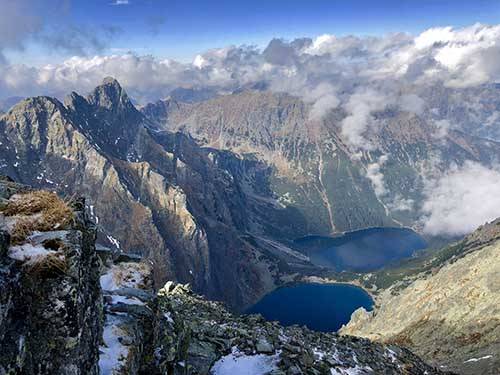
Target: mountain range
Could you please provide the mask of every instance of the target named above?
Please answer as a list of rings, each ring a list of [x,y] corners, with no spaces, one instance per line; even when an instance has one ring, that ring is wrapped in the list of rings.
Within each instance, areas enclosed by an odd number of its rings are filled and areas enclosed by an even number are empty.
[[[452,165],[471,160],[486,166],[491,165],[500,155],[500,143],[451,129],[437,137],[435,124],[418,115],[391,108],[373,114],[378,126],[362,136],[368,147],[354,149],[339,125],[347,116],[342,109],[334,109],[322,118],[311,118],[312,106],[297,97],[251,88],[223,96],[208,95],[185,101],[171,98],[137,109],[119,83],[111,78],[107,78],[86,97],[73,92],[63,102],[51,97],[34,97],[21,101],[0,118],[0,172],[26,184],[58,191],[68,196],[77,194],[89,197],[89,208],[99,228],[98,243],[146,257],[154,263],[156,285],[162,285],[167,278],[191,284],[195,291],[227,303],[232,309],[241,310],[274,288],[301,275],[319,272],[306,257],[293,249],[292,240],[310,234],[330,234],[376,226],[410,226],[418,230],[422,225],[418,208],[424,199],[426,177],[442,173]]]

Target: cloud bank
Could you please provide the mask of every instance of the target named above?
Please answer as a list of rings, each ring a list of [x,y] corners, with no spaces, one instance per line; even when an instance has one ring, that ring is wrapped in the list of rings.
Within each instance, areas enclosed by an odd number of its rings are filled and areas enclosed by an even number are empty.
[[[500,212],[500,196],[499,192],[500,182],[500,168],[489,169],[477,163],[468,161],[461,167],[454,167],[439,179],[428,182],[425,191],[426,198],[422,207],[423,215],[424,232],[431,235],[445,234],[451,236],[459,236],[469,233],[481,225],[498,217]]]
[[[404,108],[418,112],[422,109],[422,100],[415,95],[398,98],[398,90],[406,85],[442,83],[446,87],[466,87],[500,80],[500,27],[477,24],[466,28],[456,29],[449,27],[430,29],[416,36],[405,34],[393,34],[382,37],[338,37],[331,35],[323,35],[314,39],[304,38],[288,42],[278,39],[274,40],[262,51],[252,46],[234,46],[208,51],[197,56],[192,63],[182,63],[171,60],[131,54],[87,57],[74,57],[59,64],[39,67],[13,66],[4,67],[0,79],[0,97],[46,92],[60,93],[72,90],[83,91],[96,84],[105,76],[111,74],[120,80],[141,100],[156,99],[176,87],[209,86],[230,89],[258,82],[265,82],[272,89],[314,99],[317,104],[315,117],[342,103],[348,104],[354,94],[353,101],[360,100],[367,108],[360,118],[350,120],[347,125],[362,129],[367,119],[366,111],[380,106],[382,99],[373,95],[382,93]],[[18,45],[22,37],[38,30],[37,22],[17,22],[18,29],[11,27],[3,18],[15,19],[14,15],[20,12],[17,5],[6,9],[13,17],[3,16],[0,24],[11,34],[0,33],[0,46]],[[69,45],[78,56],[85,52]],[[26,85],[26,73],[30,76],[31,85]],[[63,41],[57,45],[64,46],[69,42]]]

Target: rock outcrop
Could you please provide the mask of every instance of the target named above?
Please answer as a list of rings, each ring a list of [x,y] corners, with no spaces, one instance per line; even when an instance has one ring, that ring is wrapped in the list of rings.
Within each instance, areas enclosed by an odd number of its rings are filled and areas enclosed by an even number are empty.
[[[483,226],[460,243],[442,251],[436,257],[448,254],[453,254],[430,269],[413,275],[397,283],[378,295],[375,310],[369,313],[362,309],[356,311],[348,325],[341,330],[342,333],[366,337],[370,339],[387,343],[395,343],[406,346],[430,362],[459,373],[475,375],[500,373],[500,290],[500,218],[493,222]]]
[[[208,301],[192,293],[187,286],[168,283],[158,293],[159,310],[166,319],[161,322],[161,328],[157,330],[158,346],[155,351],[161,371],[174,374],[212,374],[217,375],[247,373],[248,369],[255,369],[251,373],[288,374],[423,374],[441,374],[439,370],[427,365],[407,350],[397,346],[374,344],[368,340],[310,331],[304,327],[282,327],[276,322],[268,322],[258,315],[235,316],[225,310],[221,304]]]
[[[65,225],[59,220],[46,226],[50,217],[45,215],[52,212],[50,207],[36,198],[36,193],[26,186],[16,184],[6,179],[0,179],[0,374],[98,374],[98,348],[102,330],[101,319],[102,313],[99,280],[99,262],[95,250],[95,228],[85,215],[85,206],[83,200],[74,200],[68,208],[70,219]],[[30,226],[36,230],[31,233]],[[52,197],[45,195],[44,199]]]
[[[278,375],[301,374],[442,374],[440,370],[427,365],[409,351],[396,345],[373,344],[369,340],[310,331],[302,326],[282,327],[276,322],[268,322],[258,315],[236,316],[230,313],[219,303],[209,301],[193,293],[189,286],[167,282],[153,298],[148,285],[148,267],[143,263],[124,262],[110,266],[100,279],[106,298],[106,315],[100,361],[101,373],[126,374],[136,374],[140,373],[181,375],[202,374],[222,375],[231,374],[274,374]]]

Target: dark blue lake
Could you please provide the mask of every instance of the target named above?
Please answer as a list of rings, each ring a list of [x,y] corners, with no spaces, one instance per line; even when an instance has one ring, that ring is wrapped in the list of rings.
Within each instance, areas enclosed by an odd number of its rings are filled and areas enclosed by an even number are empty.
[[[367,272],[380,269],[387,265],[402,259],[410,257],[417,251],[427,247],[425,240],[415,232],[406,228],[372,228],[351,232],[335,237],[309,236],[295,240],[294,244],[298,250],[309,257],[312,263],[339,271],[345,271]]]
[[[372,310],[373,302],[370,296],[362,289],[353,285],[341,284],[326,284],[302,283],[279,288],[265,296],[245,313],[258,313],[268,320],[277,321],[286,326],[295,324],[304,325],[313,330],[328,332],[337,331],[341,326],[349,321],[351,315],[357,308],[362,307],[368,310]]]

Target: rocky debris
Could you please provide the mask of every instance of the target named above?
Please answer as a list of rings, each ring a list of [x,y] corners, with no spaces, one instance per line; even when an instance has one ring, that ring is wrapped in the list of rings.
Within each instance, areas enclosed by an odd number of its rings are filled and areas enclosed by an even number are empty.
[[[0,199],[7,202],[0,211],[0,373],[49,374],[98,374],[98,346],[101,335],[101,294],[99,284],[99,261],[95,251],[95,227],[88,219],[79,200],[73,201],[71,210],[72,214],[71,224],[57,230],[28,233],[23,243],[11,244],[12,231],[21,219],[25,223],[41,218],[37,211],[30,215],[26,206],[23,216],[5,214],[11,206],[18,207],[23,197],[32,195],[33,189],[12,182],[2,177],[0,181]],[[27,201],[33,204],[37,201]]]
[[[426,360],[462,374],[500,374],[500,307],[498,303],[500,299],[500,264],[498,260],[500,256],[500,219],[481,227],[458,244],[451,248],[460,250],[431,270],[416,275],[402,285],[398,283],[380,293],[377,298],[377,307],[371,313],[360,309],[354,313],[348,325],[342,329],[341,333],[366,337],[372,340],[395,343],[406,346]]]
[[[268,322],[258,315],[247,315],[235,316],[228,312],[220,303],[208,301],[194,294],[188,285],[170,283],[158,291],[158,311],[163,318],[157,321],[155,332],[155,356],[160,372],[172,374],[212,374],[216,375],[237,374],[353,374],[441,374],[439,370],[427,365],[406,349],[393,345],[386,346],[372,343],[365,339],[311,331],[304,327],[283,327],[276,322]]]

